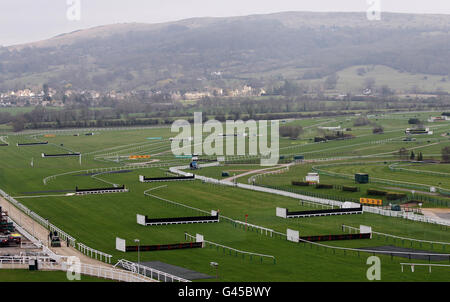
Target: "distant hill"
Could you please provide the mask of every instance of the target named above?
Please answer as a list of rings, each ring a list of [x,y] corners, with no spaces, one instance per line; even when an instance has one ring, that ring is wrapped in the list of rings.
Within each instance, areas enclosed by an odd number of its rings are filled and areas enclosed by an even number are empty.
[[[224,18],[197,18],[161,24],[144,24],[136,23],[107,25],[60,35],[50,39],[22,45],[0,48],[0,90],[19,88],[31,85],[41,85],[46,82],[52,87],[61,87],[67,84],[79,89],[111,90],[150,89],[201,89],[206,86],[232,87],[236,85],[247,84],[263,87],[284,79],[299,81],[321,79],[336,72],[353,66],[372,65],[383,65],[401,72],[448,76],[450,72],[450,15],[420,15],[384,13],[381,21],[368,21],[364,13],[332,13],[286,12],[274,14]]]

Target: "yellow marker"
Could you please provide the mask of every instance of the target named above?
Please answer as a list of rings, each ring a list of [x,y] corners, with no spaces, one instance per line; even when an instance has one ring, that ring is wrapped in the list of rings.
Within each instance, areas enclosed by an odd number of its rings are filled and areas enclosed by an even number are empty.
[[[147,159],[151,157],[150,155],[131,155],[130,154],[129,159]]]
[[[360,203],[363,204],[380,205],[382,205],[382,200],[376,199],[364,198],[360,198]]]

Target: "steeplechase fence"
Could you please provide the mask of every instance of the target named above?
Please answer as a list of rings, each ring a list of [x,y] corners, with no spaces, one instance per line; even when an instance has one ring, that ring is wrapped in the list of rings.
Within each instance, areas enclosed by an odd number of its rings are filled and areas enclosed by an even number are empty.
[[[282,208],[276,207],[276,216],[284,218],[301,218],[308,217],[325,216],[340,215],[359,214],[363,214],[363,207],[361,206],[357,208],[346,208],[330,209],[318,210],[296,211],[290,212],[287,208]]]
[[[389,242],[390,239],[394,244],[401,244],[402,246],[409,246],[405,242],[410,242],[409,247],[413,248],[414,244],[419,245],[420,248],[429,247],[433,250],[439,246],[441,246],[444,252],[450,247],[450,243],[448,242],[425,240],[411,238],[384,233],[378,232],[372,230],[373,237],[377,239],[385,238],[385,242]],[[346,231],[350,233],[359,231],[359,228],[354,227],[346,225],[342,225],[342,228],[345,233]]]
[[[195,175],[193,173],[192,175],[186,176],[180,176],[162,177],[148,178],[144,176],[140,175],[139,177],[139,181],[142,182],[156,182],[175,181],[180,181],[193,180],[195,179]]]
[[[181,224],[204,223],[212,223],[219,222],[219,215],[217,211],[211,211],[211,216],[194,216],[184,217],[162,218],[150,218],[146,215],[137,214],[137,223],[141,225],[148,226],[160,225]]]

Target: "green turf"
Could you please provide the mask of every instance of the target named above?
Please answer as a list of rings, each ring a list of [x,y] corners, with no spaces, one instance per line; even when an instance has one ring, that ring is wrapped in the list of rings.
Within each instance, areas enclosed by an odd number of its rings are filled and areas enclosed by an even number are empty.
[[[31,271],[23,269],[0,269],[0,282],[21,282],[25,281],[30,282],[105,282],[112,281],[105,279],[99,278],[83,275],[81,275],[80,280],[69,280],[65,272],[59,271]]]
[[[216,272],[208,265],[212,260],[220,264],[220,281],[366,281],[366,259],[371,254],[339,251],[328,248],[293,243],[278,235],[271,237],[254,230],[246,230],[223,217],[244,221],[247,214],[248,222],[285,233],[287,228],[299,230],[301,235],[343,234],[342,224],[358,227],[362,224],[371,226],[377,231],[412,238],[450,242],[449,232],[445,227],[371,214],[291,219],[286,220],[275,216],[275,207],[284,207],[293,210],[317,209],[314,205],[302,204],[298,200],[275,195],[193,181],[158,183],[139,183],[139,175],[150,177],[167,175],[168,166],[164,166],[134,170],[124,173],[98,175],[96,179],[87,174],[91,168],[117,167],[126,164],[144,162],[127,160],[128,155],[149,154],[160,163],[171,162],[172,166],[189,164],[188,160],[176,159],[170,151],[170,141],[149,141],[146,137],[162,137],[166,139],[175,135],[168,127],[136,130],[95,131],[95,136],[84,136],[85,131],[62,132],[51,138],[45,138],[40,134],[32,138],[29,134],[9,135],[10,146],[0,148],[0,188],[14,196],[28,207],[88,246],[112,254],[114,262],[122,258],[137,262],[137,253],[123,253],[115,250],[115,237],[122,237],[130,244],[138,237],[142,244],[163,244],[185,242],[185,234],[203,234],[207,240],[240,250],[275,256],[276,261],[246,256],[215,247],[199,249],[149,252],[141,252],[141,261],[162,261],[212,275]],[[437,128],[434,135],[423,137],[412,143],[402,141],[408,118],[416,114],[371,117],[374,122],[382,122],[386,133],[373,136],[371,126],[353,127],[354,117],[341,117],[329,122],[327,126],[339,125],[352,128],[355,139],[314,144],[311,139],[320,134],[317,125],[328,121],[321,119],[306,119],[287,123],[304,125],[305,132],[299,140],[280,139],[280,154],[289,157],[302,153],[306,159],[352,156],[356,157],[367,156],[371,160],[398,160],[396,153],[400,147],[420,149],[427,158],[435,157],[448,142],[441,134],[448,130],[450,124],[430,125]],[[431,275],[427,271],[412,273],[401,273],[399,263],[410,261],[399,257],[382,256],[382,281],[448,281],[448,270],[437,268]],[[141,226],[136,223],[136,213],[153,217],[172,217],[198,215],[199,211],[187,208],[184,205],[205,211],[220,210],[221,223],[159,226]],[[360,166],[346,158],[346,165],[326,169],[342,173],[369,172],[371,176],[406,181],[418,181],[428,184],[435,183],[439,176],[427,175],[419,180],[417,174],[390,171],[387,164]],[[62,193],[41,193],[45,195],[62,195],[36,198],[19,198],[31,195],[33,191],[72,190],[77,186],[83,188],[110,186],[113,183],[127,186],[129,193],[82,196],[66,196]],[[442,245],[422,245],[376,237],[370,240],[340,241],[325,243],[330,246],[361,247],[393,245],[446,253],[450,248],[444,249]],[[304,163],[293,167],[287,173],[264,177],[264,183],[289,188],[292,180],[301,180],[313,166],[326,163]],[[230,171],[231,175],[262,168],[257,164],[245,164],[206,168],[193,172],[220,179],[222,171]],[[59,153],[71,150],[83,153],[81,165],[78,158],[42,158],[41,153]],[[16,147],[14,143],[48,140],[50,144],[42,146]],[[351,180],[321,176],[322,183],[351,184]],[[149,193],[182,204],[177,206],[143,194],[146,189],[157,188]],[[359,193],[345,193],[334,190],[324,190],[326,194],[359,198]],[[56,177],[43,184],[44,177],[68,172],[72,173]],[[434,165],[432,171],[449,171]],[[246,184],[249,176],[237,179]],[[362,192],[373,185],[361,185]]]

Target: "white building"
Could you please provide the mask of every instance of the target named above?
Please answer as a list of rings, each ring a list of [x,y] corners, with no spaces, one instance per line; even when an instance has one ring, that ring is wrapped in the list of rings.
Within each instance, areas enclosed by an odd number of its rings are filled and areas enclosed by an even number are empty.
[[[445,121],[450,120],[448,116],[439,116],[435,117],[430,117],[428,120],[428,122],[434,122]]]
[[[318,127],[319,129],[328,130],[341,130],[341,126],[340,125],[336,127],[324,127],[320,126]]]

